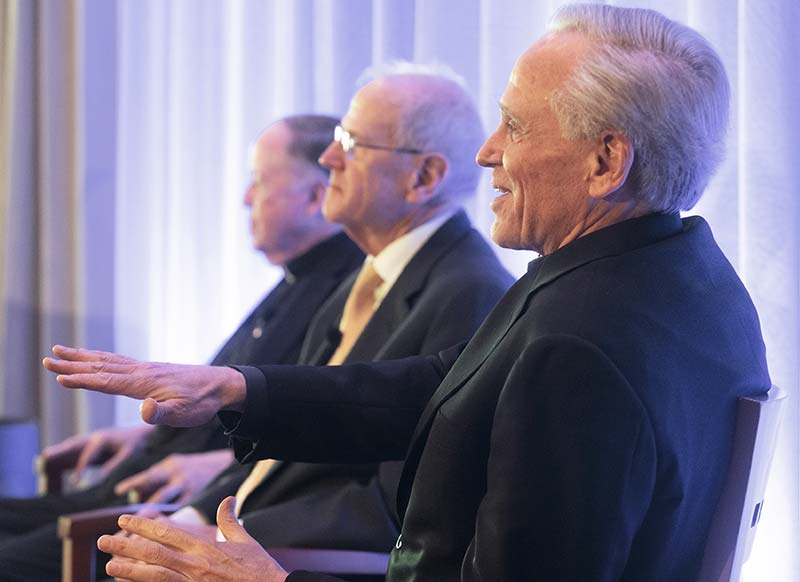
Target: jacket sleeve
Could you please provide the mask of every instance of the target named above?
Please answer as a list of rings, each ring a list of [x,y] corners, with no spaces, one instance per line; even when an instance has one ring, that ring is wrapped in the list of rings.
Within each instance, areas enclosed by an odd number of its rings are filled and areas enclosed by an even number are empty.
[[[418,419],[431,396],[463,348],[463,344],[434,356],[407,358],[382,362],[336,366],[270,366],[242,369],[247,381],[247,393],[243,414],[221,413],[220,418],[232,438],[237,459],[243,462],[266,458],[304,462],[355,463],[402,459]]]

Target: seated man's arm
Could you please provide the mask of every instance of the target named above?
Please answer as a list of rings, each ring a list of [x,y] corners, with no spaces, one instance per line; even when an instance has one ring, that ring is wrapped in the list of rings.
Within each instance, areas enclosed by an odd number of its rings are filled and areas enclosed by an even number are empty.
[[[219,417],[234,441],[234,452],[241,463],[266,458],[305,462],[356,463],[403,459],[418,419],[428,401],[463,348],[462,344],[434,356],[420,356],[388,361],[330,366],[268,366],[247,369],[247,395],[242,414],[221,413]]]
[[[45,358],[44,367],[58,374],[57,380],[67,388],[83,388],[106,393],[125,395],[142,400],[141,413],[146,423],[178,426],[196,426],[210,421],[219,411],[243,413],[234,415],[222,414],[220,418],[237,441],[237,459],[277,458],[301,461],[338,462],[366,462],[401,459],[424,406],[462,349],[462,345],[433,356],[408,358],[401,360],[331,367],[285,366],[268,366],[258,369],[243,367],[243,374],[232,368],[143,362],[111,353],[55,346],[54,353],[61,359]]]

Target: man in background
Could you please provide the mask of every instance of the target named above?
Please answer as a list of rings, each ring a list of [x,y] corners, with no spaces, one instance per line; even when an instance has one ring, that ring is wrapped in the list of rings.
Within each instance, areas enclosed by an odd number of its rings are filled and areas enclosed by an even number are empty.
[[[320,115],[300,115],[285,118],[268,127],[259,137],[253,149],[252,180],[245,193],[244,204],[250,208],[253,244],[272,264],[283,268],[284,276],[240,326],[211,362],[219,366],[269,361],[276,364],[296,364],[308,325],[319,307],[363,259],[363,254],[341,231],[341,227],[325,220],[322,214],[328,173],[316,160],[328,144],[339,120]],[[60,580],[60,541],[56,536],[55,519],[58,515],[125,503],[127,492],[135,488],[148,501],[186,501],[233,460],[217,421],[195,428],[175,428],[144,425],[131,428],[111,428],[69,439],[44,451],[44,457],[68,455],[78,456],[77,473],[93,462],[104,462],[102,480],[91,488],[63,495],[49,495],[41,498],[0,500],[0,562],[6,567],[2,579]]]
[[[370,72],[367,83],[353,96],[349,109],[319,162],[332,172],[323,211],[327,219],[340,225],[368,256],[360,272],[353,274],[320,310],[311,325],[299,361],[304,364],[331,365],[432,354],[469,339],[513,280],[480,234],[472,228],[461,206],[475,191],[481,173],[473,160],[484,134],[480,117],[460,78],[446,68],[396,63]],[[231,468],[172,519],[212,540],[216,533],[216,508],[225,496],[237,494],[239,515],[248,531],[264,546],[337,548],[389,552],[397,537],[399,525],[394,503],[402,463],[323,464],[267,461]]]

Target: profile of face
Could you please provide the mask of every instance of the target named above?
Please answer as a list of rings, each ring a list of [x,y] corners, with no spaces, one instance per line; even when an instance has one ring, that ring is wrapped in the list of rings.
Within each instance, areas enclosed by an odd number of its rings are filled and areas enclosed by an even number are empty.
[[[509,82],[500,100],[501,118],[499,126],[487,139],[477,154],[478,164],[492,169],[492,184],[499,194],[491,203],[495,218],[491,231],[493,240],[503,247],[549,253],[558,248],[581,228],[593,199],[589,195],[589,180],[595,164],[594,143],[588,140],[568,140],[563,137],[558,121],[551,107],[550,99],[591,47],[584,37],[574,33],[562,33],[545,36],[523,53],[513,68]]]
[[[320,157],[320,163],[331,170],[323,211],[325,219],[343,225],[358,244],[363,229],[389,231],[409,210],[406,199],[415,182],[414,156],[391,151],[356,146],[346,154],[340,144],[333,141]],[[401,119],[403,108],[402,102],[397,93],[383,81],[373,81],[358,91],[351,101],[349,109],[341,122],[342,127],[358,142],[389,147],[405,147],[414,148],[414,144],[396,144],[395,129]]]
[[[252,178],[244,197],[244,204],[250,208],[253,245],[255,249],[262,251],[272,264],[282,264],[296,254],[298,245],[320,221],[319,210],[324,192],[324,173],[316,170],[307,162],[291,156],[288,151],[292,138],[291,131],[285,123],[280,122],[271,126],[262,133],[255,145],[252,160]]]

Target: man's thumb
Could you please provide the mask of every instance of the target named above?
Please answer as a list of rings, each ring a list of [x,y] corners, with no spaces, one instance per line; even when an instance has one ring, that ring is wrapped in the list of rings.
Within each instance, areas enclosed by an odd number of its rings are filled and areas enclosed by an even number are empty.
[[[164,420],[165,413],[164,406],[158,403],[155,399],[147,398],[140,405],[140,416],[146,423],[155,425],[160,424],[165,424],[165,418]]]
[[[254,541],[239,522],[235,514],[236,498],[232,496],[228,496],[222,501],[218,507],[216,518],[218,527],[226,541],[235,542],[249,542]]]

